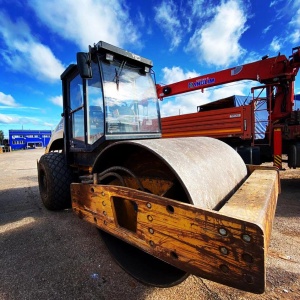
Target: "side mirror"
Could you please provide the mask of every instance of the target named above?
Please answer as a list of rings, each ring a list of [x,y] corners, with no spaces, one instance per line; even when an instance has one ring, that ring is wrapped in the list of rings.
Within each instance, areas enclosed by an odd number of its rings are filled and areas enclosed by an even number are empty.
[[[82,52],[78,52],[77,55],[77,66],[81,77],[84,78],[89,79],[87,78],[92,78],[92,71],[90,57],[89,53]]]

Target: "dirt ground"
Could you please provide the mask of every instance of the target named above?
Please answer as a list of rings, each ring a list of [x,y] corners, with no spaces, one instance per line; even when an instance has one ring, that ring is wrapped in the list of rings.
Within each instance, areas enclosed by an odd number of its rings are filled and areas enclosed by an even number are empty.
[[[31,299],[90,299],[111,300],[144,299],[148,300],[195,299],[300,299],[300,222],[300,170],[289,170],[280,172],[281,176],[282,192],[279,197],[273,229],[267,264],[267,291],[261,295],[250,294],[196,277],[192,276],[179,285],[171,288],[163,289],[148,287],[141,284],[128,275],[114,263],[99,236],[95,228],[79,219],[69,210],[58,212],[47,211],[42,205],[39,195],[37,181],[36,161],[43,153],[43,149],[35,149],[0,154],[0,167],[1,171],[0,192],[0,300]]]

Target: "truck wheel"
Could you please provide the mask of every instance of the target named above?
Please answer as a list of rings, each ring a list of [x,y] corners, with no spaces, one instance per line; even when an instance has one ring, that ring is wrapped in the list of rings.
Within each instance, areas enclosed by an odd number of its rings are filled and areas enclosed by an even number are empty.
[[[72,171],[68,167],[66,163],[63,153],[51,152],[43,155],[38,163],[38,178],[40,194],[43,203],[45,207],[49,210],[60,210],[72,207],[71,206],[70,185],[73,180],[73,176]]]

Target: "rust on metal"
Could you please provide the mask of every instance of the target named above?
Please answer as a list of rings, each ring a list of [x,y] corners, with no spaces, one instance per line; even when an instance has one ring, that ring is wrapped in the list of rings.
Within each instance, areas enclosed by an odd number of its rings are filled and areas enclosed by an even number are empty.
[[[276,205],[278,186],[277,171],[264,173],[264,170],[258,170],[253,172],[247,180],[219,212],[202,208],[130,188],[110,185],[76,184],[71,184],[72,203],[74,211],[78,216],[95,225],[99,228],[176,267],[189,273],[236,288],[255,293],[262,293],[265,288],[265,259],[274,212]],[[250,196],[246,189],[255,182],[261,183]],[[265,184],[261,186],[264,178]]]
[[[270,170],[258,169],[253,171],[251,175],[242,186],[229,200],[220,210],[221,213],[230,216],[239,218],[240,220],[244,220],[258,225],[264,231],[265,247],[267,248],[269,244],[272,227],[272,222],[274,217],[276,206],[279,187],[278,182],[278,172],[275,170]],[[251,237],[244,236],[243,238],[245,242],[251,241]]]
[[[281,186],[279,173],[279,169],[277,167],[271,166],[256,165],[252,165],[248,164],[250,165],[246,165],[248,176],[254,172],[256,170],[264,170],[269,171],[273,170],[277,172],[278,190],[279,195],[281,192]]]

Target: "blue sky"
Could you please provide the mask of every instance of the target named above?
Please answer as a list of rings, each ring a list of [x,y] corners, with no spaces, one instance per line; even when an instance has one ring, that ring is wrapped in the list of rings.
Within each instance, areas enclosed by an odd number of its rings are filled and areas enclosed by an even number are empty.
[[[54,129],[60,118],[62,106],[60,75],[69,64],[75,62],[76,52],[88,50],[88,46],[102,40],[153,60],[157,83],[167,84],[188,78],[213,72],[256,60],[267,54],[274,56],[280,53],[289,56],[293,47],[300,45],[300,0],[222,0],[160,0],[27,0],[0,0],[0,128],[7,138],[9,129]],[[203,93],[199,92],[171,98],[161,103],[162,116],[182,113],[195,112],[198,105],[232,95],[249,95],[250,88],[258,83],[240,82],[225,87],[208,89]],[[296,82],[296,93],[300,93],[300,78]]]

